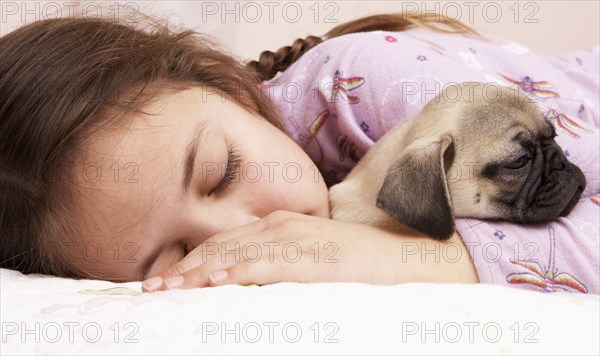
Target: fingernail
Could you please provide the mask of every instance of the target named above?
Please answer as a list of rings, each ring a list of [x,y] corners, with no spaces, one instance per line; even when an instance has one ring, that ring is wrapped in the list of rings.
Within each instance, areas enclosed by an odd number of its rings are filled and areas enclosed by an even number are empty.
[[[149,291],[153,291],[157,290],[161,287],[163,283],[163,279],[159,276],[158,276],[145,280],[142,284],[142,288]]]
[[[183,284],[184,280],[183,276],[178,275],[170,278],[165,281],[165,283],[169,289],[172,289],[180,287]]]
[[[223,281],[227,278],[228,274],[226,270],[223,270],[219,271],[210,273],[209,278],[213,283],[218,283]]]

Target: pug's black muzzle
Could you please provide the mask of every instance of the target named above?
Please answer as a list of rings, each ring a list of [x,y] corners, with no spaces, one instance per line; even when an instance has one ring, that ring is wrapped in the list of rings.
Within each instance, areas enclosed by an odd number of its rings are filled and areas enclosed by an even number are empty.
[[[552,142],[538,149],[533,159],[531,172],[521,192],[525,194],[525,201],[520,218],[521,222],[528,223],[543,223],[551,221],[560,216],[567,216],[578,201],[586,186],[586,180],[584,175],[578,167],[567,160],[562,150],[556,143]]]

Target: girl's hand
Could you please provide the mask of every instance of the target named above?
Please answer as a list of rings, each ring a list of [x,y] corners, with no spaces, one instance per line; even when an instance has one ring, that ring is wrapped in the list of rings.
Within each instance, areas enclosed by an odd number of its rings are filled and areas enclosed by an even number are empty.
[[[333,220],[284,211],[277,211],[258,221],[232,229],[211,237],[159,276],[163,282],[159,290],[213,286],[225,284],[270,284],[280,282],[359,282],[377,284],[392,284],[405,282],[441,280],[437,274],[457,273],[456,281],[477,281],[467,250],[458,237],[459,243],[453,238],[446,242],[439,242],[417,234],[401,235],[366,225],[345,223]],[[450,262],[432,252],[436,245],[441,252],[443,245],[458,244],[455,249],[463,256]],[[152,291],[145,286],[157,283],[143,283],[143,291]],[[469,276],[469,269],[475,277]]]

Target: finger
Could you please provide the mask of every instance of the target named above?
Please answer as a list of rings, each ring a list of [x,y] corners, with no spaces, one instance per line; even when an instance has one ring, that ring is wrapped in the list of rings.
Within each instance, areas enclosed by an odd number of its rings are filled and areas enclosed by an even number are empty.
[[[188,277],[189,280],[185,287],[196,283],[195,287],[200,287],[204,278],[201,278],[203,271],[229,254],[235,255],[239,254],[238,250],[239,244],[234,243],[226,238],[216,237],[212,237],[198,246],[182,259],[178,261],[158,275],[143,281],[142,284],[142,291],[147,292],[180,288],[182,284],[181,278],[175,278],[192,271],[196,274],[195,278]],[[238,228],[242,237],[247,236],[258,236],[251,231],[256,231],[260,234],[267,226],[261,228],[260,224],[256,224],[252,227],[245,226]],[[224,237],[227,234],[219,234]],[[210,264],[203,266],[210,261]],[[240,239],[239,237],[233,241]]]
[[[184,288],[215,286],[226,284],[239,284],[243,285],[256,284],[263,285],[277,283],[282,281],[303,283],[307,282],[330,281],[334,280],[338,269],[337,264],[316,260],[313,251],[307,250],[303,252],[290,254],[284,252],[285,245],[280,245],[264,253],[258,258],[244,258],[239,262],[231,260],[223,263],[217,261],[203,268],[184,274],[182,284]]]
[[[160,290],[165,290],[177,288],[184,288],[183,289],[208,286],[208,277],[211,272],[226,269],[233,265],[245,262],[253,263],[262,260],[270,260],[274,259],[269,255],[274,253],[274,249],[281,243],[275,242],[270,244],[266,242],[272,240],[272,234],[265,232],[250,234],[242,237],[213,244],[212,253],[202,256],[203,262],[197,266],[186,271],[179,271],[174,275],[164,279],[164,283],[160,286]]]
[[[303,283],[319,281],[321,277],[329,275],[331,273],[321,271],[324,266],[311,265],[305,261],[291,262],[277,259],[273,262],[269,262],[265,260],[255,263],[247,261],[233,265],[225,269],[217,270],[211,272],[206,276],[208,286],[218,286],[228,284],[232,284],[249,285],[253,284],[264,285],[278,283],[283,281]],[[329,268],[334,266],[325,266]]]
[[[268,241],[271,234],[264,233],[267,229],[278,226],[289,220],[296,220],[307,221],[318,218],[302,214],[284,211],[277,211],[260,220],[216,235],[204,242],[183,259],[172,266],[160,275],[160,284],[155,281],[150,285],[156,289],[151,289],[143,287],[146,291],[201,287],[208,285],[208,274],[212,271],[219,270],[240,262],[240,256],[247,257],[245,250],[248,245],[258,251],[261,256],[265,256],[278,243],[274,242],[270,245],[262,242]],[[255,262],[255,258],[251,258],[251,262]],[[175,278],[180,276],[184,278]]]
[[[262,243],[261,240],[270,241],[271,234],[264,232],[259,233],[248,235],[238,239],[223,241],[218,244],[217,253],[206,256],[208,258],[201,265],[165,280],[165,283],[161,286],[161,290],[165,290],[177,288],[180,289],[203,287],[209,286],[209,277],[212,272],[221,271],[225,270],[237,264],[259,264],[274,263],[275,257],[281,255],[281,251],[280,244],[276,242],[272,244]],[[253,251],[249,252],[248,246],[251,246]]]
[[[253,263],[246,261],[242,261],[239,263],[221,263],[213,265],[212,268],[198,268],[187,272],[180,276],[177,276],[165,283],[170,288],[184,289],[213,286],[228,284],[270,284],[283,281],[284,276],[289,275],[279,267],[273,263],[265,262]],[[293,280],[286,279],[288,282]]]
[[[180,289],[184,289],[204,287],[208,286],[208,276],[212,271],[225,269],[237,263],[241,262],[239,249],[237,249],[235,243],[225,241],[220,243],[227,252],[208,256],[206,262],[196,267],[171,277],[165,279],[163,284],[159,290]]]
[[[157,276],[143,282],[142,289],[146,291],[160,290],[166,288],[163,282],[173,277],[184,274],[186,272],[198,267],[207,261],[207,256],[214,255],[218,250],[218,243],[224,241],[237,238],[255,233],[264,231],[270,224],[284,218],[282,214],[271,214],[266,218],[262,219],[224,231],[224,232],[209,237],[182,259],[161,273]]]
[[[246,264],[253,265],[257,264],[266,265],[271,265],[280,262],[276,260],[276,256],[282,256],[281,248],[283,244],[277,241],[272,241],[273,234],[277,235],[277,229],[272,229],[268,231],[249,235],[236,239],[220,242],[218,246],[217,253],[207,256],[207,260],[199,266],[183,273],[177,276],[172,277],[166,280],[161,289],[164,290],[176,288],[181,288],[185,289],[189,288],[209,286],[209,277],[211,273],[225,270],[237,264]]]
[[[233,228],[212,236],[207,239],[198,246],[192,250],[189,254],[159,275],[165,280],[171,277],[178,276],[203,264],[212,256],[218,254],[224,250],[222,242],[241,239],[263,232],[268,228],[278,225],[287,220],[294,219],[310,219],[315,217],[302,214],[280,210],[276,211],[261,219],[248,224]]]

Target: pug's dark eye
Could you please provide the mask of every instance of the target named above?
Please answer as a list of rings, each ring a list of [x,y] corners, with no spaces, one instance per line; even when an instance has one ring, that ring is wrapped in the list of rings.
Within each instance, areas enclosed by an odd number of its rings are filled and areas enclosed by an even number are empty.
[[[528,156],[524,155],[504,166],[505,168],[512,169],[518,169],[522,168],[528,163],[530,159]]]

